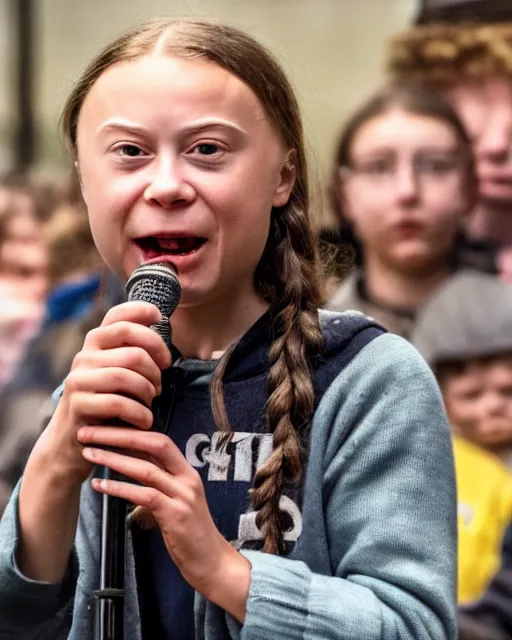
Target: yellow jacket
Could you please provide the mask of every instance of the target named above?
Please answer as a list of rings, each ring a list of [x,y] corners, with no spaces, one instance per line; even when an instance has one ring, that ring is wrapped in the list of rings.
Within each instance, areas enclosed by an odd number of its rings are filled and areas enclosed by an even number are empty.
[[[484,592],[489,582],[500,566],[501,546],[505,530],[512,520],[512,473],[500,459],[492,454],[461,438],[454,437],[454,450],[458,499],[458,530],[459,536],[458,565],[458,603],[466,603],[478,599]]]

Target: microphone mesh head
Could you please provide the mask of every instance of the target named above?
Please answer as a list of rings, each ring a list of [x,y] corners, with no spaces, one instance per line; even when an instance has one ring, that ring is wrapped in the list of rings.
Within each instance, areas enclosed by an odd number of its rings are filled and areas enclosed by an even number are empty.
[[[125,286],[127,295],[129,301],[145,301],[156,305],[162,314],[162,320],[152,326],[162,337],[169,348],[171,343],[171,332],[169,318],[179,304],[182,290],[176,272],[169,263],[158,263],[154,264],[144,264],[134,270],[128,279]]]

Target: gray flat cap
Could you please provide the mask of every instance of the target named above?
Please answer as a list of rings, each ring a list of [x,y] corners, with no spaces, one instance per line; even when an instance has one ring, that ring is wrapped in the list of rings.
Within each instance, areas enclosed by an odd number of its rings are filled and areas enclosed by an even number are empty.
[[[431,366],[443,361],[450,361],[478,357],[484,357],[512,351],[512,284],[502,282],[494,276],[476,271],[464,270],[454,275],[432,296],[419,313],[411,337],[411,341]]]

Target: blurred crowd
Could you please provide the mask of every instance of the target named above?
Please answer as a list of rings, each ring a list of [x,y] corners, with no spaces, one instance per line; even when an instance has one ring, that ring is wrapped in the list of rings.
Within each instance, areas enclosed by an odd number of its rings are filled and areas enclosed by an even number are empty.
[[[387,52],[388,83],[368,98],[341,126],[326,191],[329,210],[318,233],[318,246],[324,269],[324,306],[337,311],[356,310],[371,316],[389,330],[411,341],[425,357],[438,381],[452,428],[458,492],[460,637],[467,640],[512,638],[512,3],[508,0],[425,0],[413,25],[390,42]],[[52,391],[63,381],[87,332],[101,321],[106,310],[124,299],[123,285],[102,265],[93,243],[77,177],[51,181],[13,174],[0,180],[0,514],[5,505],[49,411]]]

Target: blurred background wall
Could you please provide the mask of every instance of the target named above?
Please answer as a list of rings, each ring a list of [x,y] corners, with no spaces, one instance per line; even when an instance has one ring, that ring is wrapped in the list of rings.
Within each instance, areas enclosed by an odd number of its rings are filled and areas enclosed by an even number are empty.
[[[382,78],[385,44],[389,37],[407,24],[416,9],[416,0],[89,0],[34,0],[32,4],[34,32],[34,108],[36,127],[36,165],[50,169],[64,164],[65,160],[58,134],[58,117],[65,97],[83,67],[104,44],[128,27],[144,19],[160,15],[181,15],[219,18],[242,27],[262,41],[278,56],[294,82],[302,105],[307,135],[312,151],[312,163],[321,178],[331,157],[335,139],[341,123],[350,109],[377,86]],[[17,0],[0,0],[0,170],[8,168],[12,158],[12,137],[17,117],[14,95],[16,86],[13,61],[16,51],[13,45],[13,15]]]

